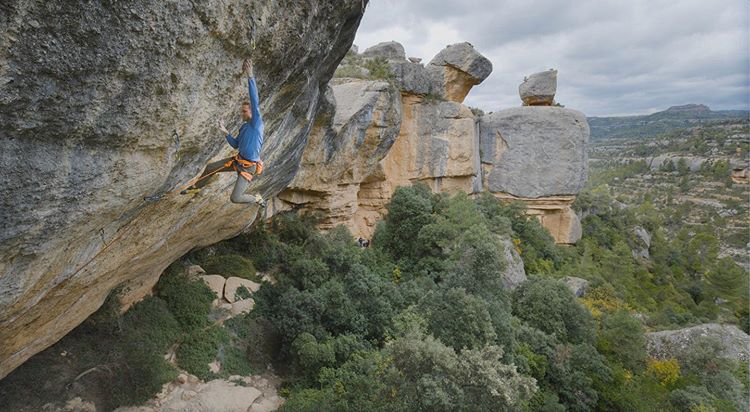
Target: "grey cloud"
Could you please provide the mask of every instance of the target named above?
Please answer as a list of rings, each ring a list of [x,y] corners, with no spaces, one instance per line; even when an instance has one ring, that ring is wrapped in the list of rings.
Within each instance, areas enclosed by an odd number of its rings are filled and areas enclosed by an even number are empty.
[[[373,0],[368,7],[356,41],[367,37],[372,44],[359,44],[363,49],[379,41],[396,40],[404,44],[408,54],[430,59],[444,44],[467,41],[492,60],[495,70],[486,81],[471,92],[465,103],[490,111],[521,104],[516,90],[524,75],[554,67],[559,70],[557,101],[592,115],[639,113],[676,104],[705,103],[715,109],[730,108],[748,108],[748,89],[750,74],[747,15],[749,3],[743,0],[728,0],[719,4],[702,0],[648,0],[614,1],[586,0],[566,2],[552,0],[455,2],[418,0],[410,1]],[[368,33],[402,33],[408,38],[373,39]],[[429,38],[434,33],[442,34],[440,38]]]

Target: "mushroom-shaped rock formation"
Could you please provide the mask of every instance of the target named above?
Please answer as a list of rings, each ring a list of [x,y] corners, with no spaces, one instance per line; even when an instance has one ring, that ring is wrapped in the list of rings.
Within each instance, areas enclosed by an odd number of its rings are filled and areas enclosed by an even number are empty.
[[[460,101],[470,87],[488,76],[492,65],[466,42],[443,49],[427,66],[405,60],[388,60],[396,81],[388,82],[347,78],[335,79],[324,110],[320,112],[304,155],[301,169],[288,189],[281,193],[275,205],[278,210],[291,207],[322,211],[325,217],[323,229],[339,224],[346,224],[355,236],[369,238],[377,221],[385,215],[385,207],[397,186],[420,182],[427,184],[436,192],[478,192],[486,189],[502,199],[520,199],[526,203],[528,213],[538,217],[558,243],[575,243],[581,236],[580,222],[570,206],[586,180],[587,168],[586,148],[589,132],[585,117],[579,112],[558,107],[523,107],[485,115],[477,114],[460,102],[451,90],[462,90]],[[462,72],[461,76],[445,77],[450,72]]]
[[[558,243],[575,243],[581,236],[580,221],[571,208],[576,195],[583,187],[587,178],[587,149],[589,130],[585,116],[581,112],[558,107],[520,107],[508,109],[482,116],[479,123],[483,185],[485,189],[502,198],[523,200],[527,205],[529,213],[538,216],[543,224],[551,233]]]
[[[451,45],[440,51],[430,62],[428,67],[432,71],[438,73],[438,79],[442,80],[443,94],[447,100],[462,103],[471,88],[486,79],[492,71],[492,64],[488,59],[476,51],[470,43],[464,42]]]

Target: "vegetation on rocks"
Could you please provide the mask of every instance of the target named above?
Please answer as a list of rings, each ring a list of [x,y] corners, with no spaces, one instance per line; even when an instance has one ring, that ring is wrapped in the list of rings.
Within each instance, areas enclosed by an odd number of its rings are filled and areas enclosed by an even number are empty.
[[[590,185],[574,204],[582,218],[583,238],[574,246],[558,246],[536,219],[525,216],[523,205],[502,202],[490,195],[436,195],[423,185],[397,188],[389,204],[387,218],[379,224],[369,248],[359,248],[344,226],[322,233],[316,229],[320,215],[284,213],[254,225],[251,232],[186,255],[185,262],[202,264],[207,271],[256,278],[255,267],[277,279],[252,294],[256,306],[250,314],[229,319],[223,327],[211,323],[213,293],[199,280],[188,278],[176,263],[165,271],[151,296],[120,316],[110,302],[66,338],[20,368],[0,384],[0,395],[12,401],[15,391],[38,378],[41,365],[64,347],[80,356],[65,377],[114,392],[108,406],[141,403],[176,375],[175,368],[162,356],[172,347],[178,366],[204,379],[247,373],[272,365],[284,380],[285,411],[347,410],[398,411],[520,411],[664,410],[669,411],[746,411],[749,387],[748,364],[724,357],[719,341],[704,338],[672,357],[655,359],[646,352],[646,332],[707,322],[729,322],[748,330],[748,273],[730,257],[719,258],[724,240],[718,237],[713,223],[680,227],[688,210],[655,201],[651,194],[613,194],[613,184],[654,171],[641,161],[595,168]],[[513,290],[504,289],[505,243],[519,251],[529,278]],[[578,299],[560,279],[565,276],[582,277],[589,282],[584,295]],[[674,171],[660,172],[713,177],[723,166],[692,172],[677,164]],[[133,380],[132,388],[117,387],[104,369]],[[213,359],[222,362],[218,375],[208,369]],[[103,341],[111,349],[105,356],[99,347]],[[243,298],[250,293],[242,288],[237,294]]]
[[[709,410],[742,410],[744,405],[735,392],[719,390],[712,379],[725,379],[729,388],[746,388],[746,379],[736,373],[700,376],[687,366],[688,358],[657,360],[646,355],[644,332],[667,325],[660,316],[660,305],[679,308],[691,294],[677,290],[675,285],[641,284],[651,267],[632,256],[627,226],[619,226],[622,219],[590,212],[584,220],[584,244],[574,247],[558,247],[536,219],[526,217],[520,205],[503,203],[488,195],[478,197],[434,195],[425,186],[399,187],[388,206],[387,219],[376,229],[371,248],[359,249],[345,228],[338,227],[324,234],[315,231],[316,216],[283,214],[219,246],[253,258],[257,266],[272,272],[278,283],[264,285],[255,295],[255,311],[234,326],[243,335],[259,333],[258,343],[276,342],[278,346],[264,354],[285,378],[285,411],[330,410],[630,410],[682,410],[683,404],[702,405]],[[501,275],[505,264],[498,236],[511,236],[530,273],[538,273],[513,291],[503,289]],[[587,278],[593,283],[584,297],[577,299],[557,278],[567,273]],[[742,366],[704,347],[705,358],[720,359],[731,372]],[[656,305],[652,294],[662,288],[675,294]]]
[[[334,73],[334,77],[341,78],[353,78],[373,80],[379,79],[388,81],[393,80],[394,76],[389,64],[385,58],[381,57],[365,58],[356,54],[355,52],[349,51]]]
[[[29,411],[42,410],[45,404],[59,405],[76,396],[92,401],[102,410],[112,410],[119,406],[143,404],[162,390],[164,384],[174,380],[178,374],[177,366],[205,380],[238,374],[249,375],[256,369],[252,367],[246,354],[246,337],[238,335],[235,330],[211,323],[213,292],[199,279],[191,279],[184,272],[182,263],[178,261],[166,269],[155,288],[155,294],[135,304],[126,313],[120,314],[119,288],[113,291],[99,310],[56,344],[32,358],[0,382],[0,410]],[[215,360],[221,362],[221,371],[217,374],[210,371],[208,364]],[[33,397],[28,396],[29,391],[36,389],[41,381],[46,389]],[[172,351],[176,352],[176,366],[165,359],[165,355]]]

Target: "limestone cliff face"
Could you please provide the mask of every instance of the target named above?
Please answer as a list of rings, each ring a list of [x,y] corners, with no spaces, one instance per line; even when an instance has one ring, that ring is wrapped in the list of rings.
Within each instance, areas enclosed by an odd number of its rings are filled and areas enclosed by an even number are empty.
[[[223,117],[235,133],[239,123],[239,103],[247,98],[246,83],[239,75],[242,58],[254,58],[267,137],[263,153],[268,170],[252,189],[272,197],[294,180],[309,134],[321,106],[327,106],[326,85],[351,43],[367,2],[331,0],[264,2],[243,0],[105,2],[11,0],[0,4],[0,195],[0,379],[33,354],[49,346],[96,310],[113,287],[125,283],[131,302],[147,293],[168,264],[195,246],[206,245],[237,234],[255,219],[257,209],[228,202],[228,189],[236,176],[224,173],[195,198],[170,194],[155,202],[144,202],[143,197],[164,192],[198,175],[208,161],[231,154],[215,122]]]
[[[448,46],[426,65],[406,59],[403,48],[396,42],[380,43],[350,60],[385,58],[394,75],[390,82],[345,78],[333,82],[331,94],[334,98],[327,107],[335,113],[323,116],[316,124],[334,116],[336,124],[357,123],[354,129],[336,128],[337,139],[312,139],[303,157],[318,161],[306,162],[291,187],[281,193],[278,208],[300,207],[322,211],[327,216],[324,227],[345,223],[356,236],[371,237],[375,223],[385,215],[385,206],[397,186],[420,182],[428,184],[436,192],[478,192],[486,189],[502,199],[524,201],[530,214],[538,217],[558,243],[575,243],[581,236],[580,222],[570,206],[587,179],[587,150],[589,130],[584,114],[552,105],[556,87],[557,72],[553,70],[532,75],[521,84],[522,97],[533,104],[478,116],[462,103],[472,86],[478,84],[491,73],[491,63],[466,42]],[[378,150],[372,150],[373,145],[358,146],[341,142],[342,150],[332,142],[366,141],[361,136],[376,136]],[[347,159],[356,173],[346,172],[338,166],[337,155]]]

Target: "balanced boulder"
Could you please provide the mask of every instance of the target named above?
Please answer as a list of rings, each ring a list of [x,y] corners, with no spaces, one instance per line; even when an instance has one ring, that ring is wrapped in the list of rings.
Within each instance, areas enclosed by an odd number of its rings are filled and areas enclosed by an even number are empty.
[[[519,93],[524,105],[530,106],[543,105],[547,106],[552,105],[555,97],[557,84],[557,70],[551,69],[547,71],[536,73],[526,77],[519,87]]]
[[[451,45],[440,51],[429,63],[428,70],[436,74],[441,83],[444,97],[448,100],[461,103],[473,86],[478,84],[488,77],[492,70],[492,62],[474,49],[470,43],[464,42]]]

